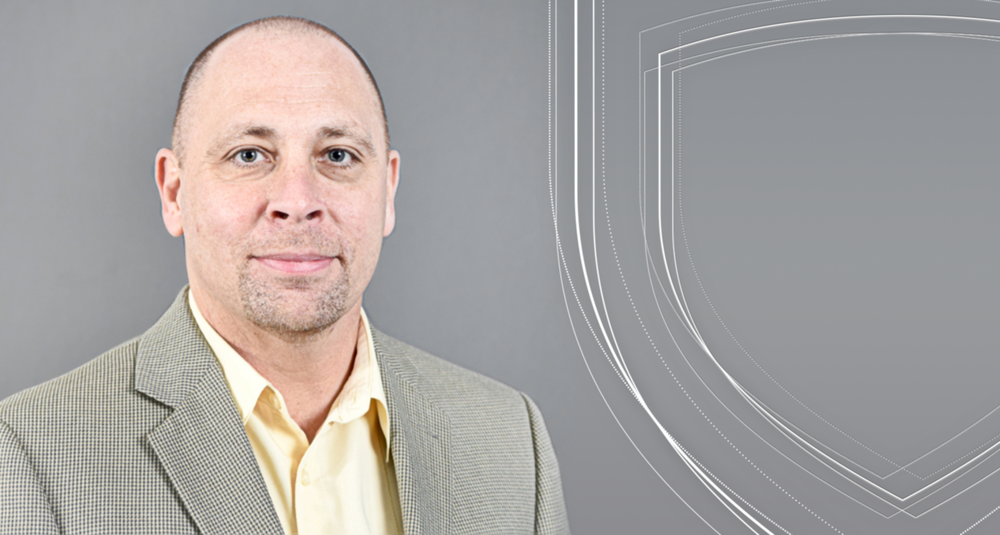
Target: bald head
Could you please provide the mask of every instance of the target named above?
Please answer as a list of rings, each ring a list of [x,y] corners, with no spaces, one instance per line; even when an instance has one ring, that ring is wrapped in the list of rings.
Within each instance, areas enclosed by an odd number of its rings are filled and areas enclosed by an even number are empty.
[[[172,145],[179,161],[183,161],[184,135],[191,111],[192,104],[206,74],[212,58],[223,44],[238,36],[248,33],[254,33],[264,36],[297,36],[330,39],[350,52],[363,71],[373,91],[382,118],[385,148],[387,152],[389,144],[389,132],[384,103],[378,86],[368,66],[355,49],[338,34],[326,26],[307,19],[281,16],[260,19],[243,24],[225,33],[203,49],[189,67],[183,82],[173,124]]]

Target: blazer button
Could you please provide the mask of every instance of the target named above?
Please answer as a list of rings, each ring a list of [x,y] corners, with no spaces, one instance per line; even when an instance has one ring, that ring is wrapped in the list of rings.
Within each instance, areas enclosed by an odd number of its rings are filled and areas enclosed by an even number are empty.
[[[301,476],[300,481],[303,486],[309,486],[311,481],[309,475],[307,471],[303,470]]]

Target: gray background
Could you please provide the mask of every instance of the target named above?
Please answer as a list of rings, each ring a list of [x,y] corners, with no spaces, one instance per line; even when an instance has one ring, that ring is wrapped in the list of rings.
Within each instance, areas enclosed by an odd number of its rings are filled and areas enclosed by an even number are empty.
[[[572,235],[571,116],[572,1],[560,4],[557,173],[560,236],[566,257],[559,267],[549,192],[549,2],[520,2],[188,1],[141,5],[124,1],[7,3],[0,11],[0,398],[74,368],[152,325],[186,281],[182,244],[164,231],[152,175],[153,154],[168,142],[177,93],[187,64],[212,39],[241,22],[278,13],[309,17],[340,31],[368,60],[385,96],[394,147],[403,154],[395,233],[387,239],[364,305],[378,328],[429,351],[529,393],[543,409],[561,466],[571,523],[575,533],[712,533],[660,478],[667,481],[723,534],[747,531],[694,478],[617,377],[595,336]],[[813,409],[903,463],[1000,403],[991,386],[998,370],[990,332],[996,316],[995,197],[995,99],[1000,79],[989,66],[1000,44],[920,39],[895,41],[873,39],[793,46],[719,62],[684,74],[683,176],[686,246],[678,248],[679,268],[697,324],[730,371],[779,412],[818,436],[826,429],[774,386],[774,378]],[[796,467],[760,439],[783,445],[698,355],[675,316],[658,317],[658,289],[649,279],[637,203],[641,193],[638,31],[738,1],[597,2],[602,50],[602,173],[595,185],[595,227],[584,213],[584,245],[596,232],[599,251],[588,269],[600,262],[608,313],[639,389],[661,423],[729,486],[793,533],[832,533],[811,514],[817,512],[846,533],[949,533],[970,525],[999,503],[1000,481],[981,485],[934,516],[885,522]],[[853,10],[943,12],[959,3],[832,0],[801,3],[801,16],[834,16]],[[745,20],[758,25],[781,20],[780,11],[760,11]],[[998,16],[999,6],[968,0],[978,16]],[[744,23],[735,19],[687,35],[692,39]],[[589,82],[589,37],[582,36],[584,82]],[[581,2],[584,34],[590,33],[589,3]],[[760,369],[747,360],[734,339],[758,358]],[[586,131],[581,161],[591,157]],[[589,182],[580,201],[590,207]],[[979,529],[995,529],[996,514]]]
[[[641,88],[641,69],[656,66],[656,51],[725,33],[791,21],[850,15],[938,14],[997,19],[1000,5],[979,1],[765,1],[688,21],[639,39],[639,30],[738,2],[660,3],[580,2],[579,122],[559,121],[558,226],[571,319],[598,384],[651,466],[722,534],[746,531],[667,446],[667,432],[732,500],[777,533],[838,533],[921,534],[997,532],[1000,490],[996,474],[970,486],[996,468],[996,456],[927,500],[904,502],[910,515],[897,513],[838,474],[784,436],[740,396],[674,312],[686,306],[712,355],[752,397],[856,472],[904,497],[997,442],[998,422],[981,417],[998,407],[996,343],[997,196],[996,107],[998,43],[927,36],[877,36],[801,43],[734,56],[686,71],[673,82],[666,70],[663,99],[656,98],[656,77]],[[998,33],[995,21],[962,26],[955,19],[863,19],[746,33],[685,51],[684,58],[712,49],[789,37],[891,31]],[[572,4],[563,5],[560,102],[573,111]],[[670,269],[680,280],[685,303],[658,286]],[[676,244],[675,267],[660,257],[658,236]],[[656,191],[656,154],[663,150],[665,192]],[[663,142],[656,140],[657,102],[663,102]],[[579,128],[579,156],[574,163],[573,128]],[[663,224],[655,219],[659,199],[665,203]],[[675,532],[697,532],[690,523]],[[945,441],[930,457],[918,457]]]
[[[596,390],[573,339],[559,282],[549,201],[547,151],[548,6],[546,2],[476,2],[238,1],[120,2],[4,2],[0,8],[0,312],[0,398],[70,370],[151,326],[186,282],[181,240],[170,237],[163,227],[151,171],[155,150],[169,144],[171,120],[182,75],[198,51],[232,26],[266,15],[287,14],[313,18],[341,32],[367,59],[384,93],[394,146],[403,154],[395,233],[387,239],[376,275],[365,297],[366,308],[377,327],[412,344],[503,381],[532,395],[544,412],[560,462],[572,527],[576,533],[700,532],[704,527],[655,476],[621,431]]]

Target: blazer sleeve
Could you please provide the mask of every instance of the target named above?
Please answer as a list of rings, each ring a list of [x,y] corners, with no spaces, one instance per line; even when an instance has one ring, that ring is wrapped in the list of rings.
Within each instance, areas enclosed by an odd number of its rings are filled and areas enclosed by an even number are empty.
[[[522,394],[527,407],[532,433],[535,464],[536,484],[535,525],[535,533],[540,535],[557,534],[569,534],[569,527],[562,489],[559,468],[545,424],[540,411],[533,401],[527,396]]]
[[[0,419],[0,533],[37,534],[58,534],[59,530],[50,504],[44,492],[35,470],[19,440],[6,422]]]

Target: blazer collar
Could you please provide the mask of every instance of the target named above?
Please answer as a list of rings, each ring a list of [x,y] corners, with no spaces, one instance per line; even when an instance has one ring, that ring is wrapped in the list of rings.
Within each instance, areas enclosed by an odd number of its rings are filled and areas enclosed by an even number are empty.
[[[137,390],[175,410],[146,438],[199,531],[206,534],[257,533],[282,533],[282,529],[222,371],[201,334],[187,306],[185,287],[164,315],[140,340],[136,361],[135,382]]]
[[[184,288],[161,319],[141,337],[136,360],[135,389],[175,410],[146,438],[201,533],[282,533],[282,529],[221,368],[201,334],[186,303],[188,287]],[[372,338],[385,393],[390,424],[390,450],[394,463],[405,534],[444,534],[449,531],[451,495],[451,430],[449,417],[429,398],[428,383],[412,360],[414,349],[372,328]]]
[[[414,349],[372,328],[372,337],[385,391],[391,431],[390,450],[394,463],[405,534],[444,534],[449,532],[451,496],[451,429],[449,417],[431,400],[427,382],[412,359]]]

